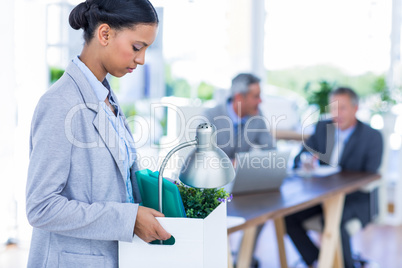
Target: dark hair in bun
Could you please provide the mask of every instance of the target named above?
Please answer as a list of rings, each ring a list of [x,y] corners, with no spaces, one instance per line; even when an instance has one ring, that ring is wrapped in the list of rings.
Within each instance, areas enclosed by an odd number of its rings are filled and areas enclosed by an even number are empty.
[[[77,5],[71,12],[69,16],[69,22],[71,27],[76,30],[80,29],[84,29],[84,38],[86,43],[89,43],[93,36],[96,28],[99,24],[104,23],[108,24],[112,28],[117,29],[128,28],[140,24],[158,24],[159,22],[157,14],[152,4],[147,0],[88,0]]]

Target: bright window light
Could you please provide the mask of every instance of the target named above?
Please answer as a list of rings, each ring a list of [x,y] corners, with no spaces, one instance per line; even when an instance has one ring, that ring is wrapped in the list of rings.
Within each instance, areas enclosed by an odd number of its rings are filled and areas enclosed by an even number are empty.
[[[393,132],[390,136],[390,148],[393,150],[399,150],[401,147],[401,135],[394,133]]]
[[[394,130],[396,134],[402,135],[402,115],[399,115],[396,119]]]
[[[371,120],[370,124],[372,128],[380,130],[381,128],[382,130],[384,126],[384,122],[382,116],[378,114],[375,114],[371,119]]]

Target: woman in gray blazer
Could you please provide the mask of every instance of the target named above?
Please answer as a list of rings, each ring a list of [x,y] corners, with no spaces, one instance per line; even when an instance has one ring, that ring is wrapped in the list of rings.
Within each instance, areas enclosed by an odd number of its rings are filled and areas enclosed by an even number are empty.
[[[155,40],[158,24],[158,18],[154,8],[148,0],[88,0],[75,7],[69,16],[70,25],[75,29],[84,29],[85,44],[81,54],[72,60],[62,77],[42,96],[36,108],[32,121],[30,140],[30,158],[26,194],[26,209],[29,222],[34,227],[28,263],[28,267],[118,267],[118,241],[131,241],[135,234],[147,242],[158,239],[165,240],[171,236],[160,226],[155,217],[164,215],[154,210],[139,206],[140,197],[134,172],[136,168],[134,141],[118,102],[105,77],[109,73],[117,77],[130,73],[139,65],[144,64],[145,50]]]

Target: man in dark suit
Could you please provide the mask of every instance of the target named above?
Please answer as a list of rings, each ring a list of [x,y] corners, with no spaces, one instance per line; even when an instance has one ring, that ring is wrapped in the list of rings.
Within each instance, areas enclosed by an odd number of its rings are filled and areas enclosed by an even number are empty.
[[[318,157],[321,165],[329,164],[333,166],[339,165],[343,171],[351,171],[376,172],[381,164],[383,145],[382,137],[380,132],[363,123],[356,118],[356,113],[358,109],[358,97],[354,91],[349,88],[339,88],[330,93],[330,108],[332,120],[321,121],[317,123],[315,133],[308,139],[300,153],[295,159],[295,168],[299,167],[300,157],[301,153],[307,151]],[[351,252],[349,235],[346,230],[345,225],[347,221],[355,217],[359,218],[364,227],[370,220],[370,194],[359,191],[346,195],[341,223],[341,235],[344,263],[345,268],[355,267]],[[322,206],[316,206],[297,213],[296,213],[285,218],[287,232],[306,263],[310,267],[318,258],[319,250],[310,239],[306,231],[302,226],[303,221],[317,214],[322,214]]]

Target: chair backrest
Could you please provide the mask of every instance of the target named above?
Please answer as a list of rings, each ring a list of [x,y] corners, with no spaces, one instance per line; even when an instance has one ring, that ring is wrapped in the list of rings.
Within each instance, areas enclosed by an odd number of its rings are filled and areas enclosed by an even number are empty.
[[[321,233],[323,232],[323,223],[322,225],[323,220],[322,215],[316,215],[314,216],[309,218],[305,220],[302,224],[304,229],[306,230],[310,230],[315,231]],[[345,225],[345,227],[349,235],[352,236],[358,232],[362,229],[362,225],[361,221],[357,218],[351,218]]]

